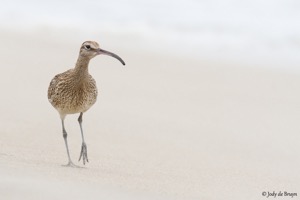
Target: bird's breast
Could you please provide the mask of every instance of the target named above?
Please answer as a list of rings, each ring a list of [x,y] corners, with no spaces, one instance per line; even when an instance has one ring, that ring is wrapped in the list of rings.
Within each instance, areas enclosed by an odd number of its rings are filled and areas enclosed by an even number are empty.
[[[89,81],[83,83],[78,85],[69,83],[67,82],[58,82],[54,90],[50,96],[49,100],[52,105],[62,114],[72,114],[86,111],[96,102],[98,93],[95,80],[91,77],[90,77]]]

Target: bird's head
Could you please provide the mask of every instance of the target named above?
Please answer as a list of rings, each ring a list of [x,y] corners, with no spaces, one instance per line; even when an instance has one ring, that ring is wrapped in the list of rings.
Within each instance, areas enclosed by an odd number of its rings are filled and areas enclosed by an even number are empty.
[[[87,57],[90,59],[91,59],[98,55],[107,55],[113,57],[117,59],[124,65],[125,65],[125,62],[117,55],[108,51],[101,49],[98,43],[94,41],[86,41],[81,45],[80,52],[80,56]]]

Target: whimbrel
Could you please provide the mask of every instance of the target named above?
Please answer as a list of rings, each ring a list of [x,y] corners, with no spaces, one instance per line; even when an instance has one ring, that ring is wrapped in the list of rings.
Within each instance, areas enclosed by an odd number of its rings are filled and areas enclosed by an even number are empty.
[[[125,66],[125,63],[119,56],[115,54],[100,48],[98,43],[93,41],[85,41],[81,46],[78,59],[76,63],[75,67],[55,76],[50,83],[48,90],[48,99],[52,106],[57,110],[59,114],[61,119],[63,136],[67,152],[68,158],[68,164],[65,166],[75,166],[72,161],[70,156],[68,144],[67,139],[67,133],[64,124],[64,122],[66,115],[71,114],[80,113],[78,120],[81,132],[82,140],[82,144],[80,156],[78,161],[82,159],[84,165],[88,160],[87,151],[87,147],[84,138],[82,126],[82,119],[83,113],[87,111],[96,101],[98,92],[97,91],[96,83],[92,76],[89,73],[88,69],[89,61],[96,56],[101,54],[111,56],[117,59]]]

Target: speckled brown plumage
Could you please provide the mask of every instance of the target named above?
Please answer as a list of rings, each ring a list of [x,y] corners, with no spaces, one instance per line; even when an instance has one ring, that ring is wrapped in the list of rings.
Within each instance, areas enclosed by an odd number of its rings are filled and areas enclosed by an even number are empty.
[[[69,162],[66,166],[75,166],[71,160],[67,140],[67,133],[64,126],[64,120],[67,114],[71,114],[80,113],[78,120],[80,126],[82,138],[82,146],[79,161],[82,157],[83,163],[88,162],[87,152],[87,148],[84,139],[82,127],[82,119],[83,113],[87,111],[96,101],[98,92],[97,91],[96,82],[93,78],[89,73],[88,69],[89,61],[96,56],[102,54],[111,56],[117,59],[124,65],[125,65],[124,61],[117,55],[99,48],[99,43],[92,41],[87,41],[82,44],[77,62],[75,67],[64,72],[56,75],[51,81],[48,90],[48,100],[52,105],[59,113],[61,118],[63,131],[63,135],[67,151]]]
[[[92,76],[88,72],[87,66],[80,66],[57,75],[53,78],[50,84],[48,91],[48,98],[53,107],[55,107],[61,116],[62,118],[67,114],[72,114],[76,113],[85,112],[96,102],[98,93],[97,90],[96,83]]]

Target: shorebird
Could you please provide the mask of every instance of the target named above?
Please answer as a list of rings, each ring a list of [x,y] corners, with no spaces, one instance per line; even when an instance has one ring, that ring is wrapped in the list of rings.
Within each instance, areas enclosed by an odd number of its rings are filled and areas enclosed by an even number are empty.
[[[68,164],[65,166],[75,166],[71,159],[67,139],[67,133],[64,124],[64,122],[66,115],[80,113],[78,120],[80,128],[82,139],[82,145],[80,154],[78,162],[82,158],[84,166],[88,161],[87,150],[87,146],[85,142],[84,137],[82,126],[82,119],[83,113],[87,111],[96,101],[98,92],[97,91],[96,83],[92,76],[89,73],[88,69],[89,61],[93,58],[98,55],[106,55],[111,56],[117,59],[125,66],[125,63],[119,56],[115,54],[100,48],[98,43],[94,41],[85,41],[81,46],[79,54],[75,67],[64,72],[56,75],[51,81],[48,90],[48,100],[52,105],[58,112],[60,116],[62,127],[63,136],[67,152],[68,158]]]

